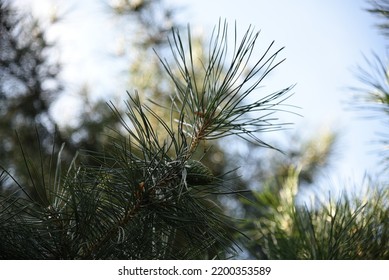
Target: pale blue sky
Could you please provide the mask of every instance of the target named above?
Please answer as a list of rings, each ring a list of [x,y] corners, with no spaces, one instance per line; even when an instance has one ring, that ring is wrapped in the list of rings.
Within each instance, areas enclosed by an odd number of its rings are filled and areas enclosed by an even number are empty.
[[[339,130],[341,136],[338,148],[339,154],[337,162],[334,166],[332,180],[346,180],[355,177],[356,181],[363,176],[364,170],[372,174],[378,171],[376,150],[380,147],[369,143],[377,139],[376,133],[381,126],[378,121],[359,119],[357,113],[346,109],[353,93],[348,87],[361,85],[354,74],[357,65],[364,65],[363,55],[370,56],[372,51],[382,54],[386,52],[384,39],[374,26],[379,20],[364,10],[368,6],[365,0],[327,0],[323,1],[301,0],[279,0],[271,1],[263,0],[255,1],[249,0],[229,1],[215,0],[211,1],[203,0],[192,1],[186,0],[169,0],[187,8],[182,19],[190,19],[191,25],[200,25],[209,33],[219,18],[225,18],[232,24],[235,20],[242,31],[250,24],[261,30],[261,38],[266,42],[276,41],[277,46],[285,46],[284,55],[287,59],[272,76],[272,81],[281,87],[296,83],[295,94],[289,102],[303,108],[298,111],[304,118],[288,116],[294,121],[299,132],[309,135],[315,135],[323,126]]]
[[[257,1],[249,0],[230,1],[216,0],[167,0],[168,3],[183,7],[178,17],[183,24],[189,23],[192,27],[202,30],[205,36],[210,35],[213,27],[220,19],[227,19],[231,26],[236,22],[239,30],[243,33],[250,24],[257,30],[261,30],[260,41],[264,48],[274,39],[277,47],[286,47],[282,55],[287,59],[265,83],[272,89],[279,89],[295,83],[294,94],[288,103],[301,107],[297,112],[304,117],[288,116],[287,121],[293,121],[298,132],[308,136],[317,134],[321,128],[326,127],[339,130],[341,137],[338,147],[339,155],[332,171],[331,180],[346,180],[353,177],[358,181],[366,170],[373,175],[377,170],[377,146],[368,143],[377,139],[374,134],[380,127],[378,121],[359,119],[357,113],[346,110],[347,104],[353,93],[348,87],[360,85],[352,70],[358,65],[364,65],[363,54],[369,56],[372,50],[384,54],[385,41],[374,26],[377,19],[362,9],[368,6],[365,0],[261,0]],[[106,39],[114,25],[109,17],[103,14],[101,1],[87,0],[85,1],[69,1],[67,6],[72,8],[66,19],[53,33],[53,37],[59,38],[62,50],[60,57],[66,65],[63,77],[68,81],[69,91],[78,89],[80,81],[86,81],[104,90],[110,87],[118,85],[117,75],[107,53],[115,47],[115,42]],[[37,1],[27,0],[17,0],[22,3],[34,3],[34,12],[44,13],[48,6],[62,1],[46,0]],[[68,122],[76,109],[77,97],[70,94],[64,100],[75,105],[67,106],[59,105],[61,111],[69,116]],[[268,136],[275,137],[277,132]]]

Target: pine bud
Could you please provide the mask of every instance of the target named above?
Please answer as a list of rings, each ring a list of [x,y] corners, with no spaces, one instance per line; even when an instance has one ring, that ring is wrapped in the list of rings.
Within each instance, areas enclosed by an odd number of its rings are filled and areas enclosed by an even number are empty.
[[[204,185],[209,184],[213,182],[215,178],[210,169],[200,162],[195,160],[188,160],[185,165],[187,172],[186,180],[189,185]]]

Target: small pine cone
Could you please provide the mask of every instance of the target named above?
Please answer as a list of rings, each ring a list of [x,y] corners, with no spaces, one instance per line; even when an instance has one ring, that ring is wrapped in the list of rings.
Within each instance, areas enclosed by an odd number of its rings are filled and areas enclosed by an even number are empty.
[[[188,160],[185,165],[187,172],[186,180],[189,185],[205,185],[209,184],[213,182],[215,178],[210,169],[200,162],[195,160]]]

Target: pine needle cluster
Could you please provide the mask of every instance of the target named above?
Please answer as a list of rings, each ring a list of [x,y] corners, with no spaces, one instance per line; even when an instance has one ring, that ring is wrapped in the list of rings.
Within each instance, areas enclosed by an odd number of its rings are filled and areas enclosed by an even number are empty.
[[[225,258],[236,253],[235,236],[238,232],[230,217],[225,216],[221,208],[214,199],[214,193],[228,193],[224,178],[214,176],[207,167],[194,157],[194,152],[201,141],[218,139],[230,135],[236,135],[265,147],[272,147],[258,137],[258,133],[280,127],[273,115],[287,96],[290,87],[274,93],[258,95],[254,102],[247,102],[247,97],[257,89],[267,75],[284,60],[276,61],[282,49],[272,52],[273,43],[266,49],[261,57],[250,66],[255,44],[259,34],[249,28],[238,45],[238,34],[235,26],[234,39],[235,43],[231,54],[228,50],[227,24],[219,23],[214,32],[209,47],[209,58],[200,74],[193,67],[195,58],[191,48],[191,36],[188,30],[187,45],[178,31],[174,31],[170,41],[173,57],[172,65],[165,58],[161,60],[176,89],[171,98],[171,103],[162,106],[170,112],[170,120],[165,120],[139,99],[139,94],[128,95],[126,116],[121,115],[113,103],[108,104],[122,125],[122,130],[116,131],[104,153],[85,152],[83,157],[74,159],[71,165],[65,168],[61,166],[61,151],[48,159],[42,157],[37,165],[23,152],[32,188],[37,195],[31,196],[28,186],[20,185],[10,172],[3,170],[0,177],[14,191],[10,194],[2,193],[0,199],[0,259],[162,259]],[[82,160],[85,156],[93,159],[94,165],[86,164]],[[54,177],[45,175],[54,169]]]

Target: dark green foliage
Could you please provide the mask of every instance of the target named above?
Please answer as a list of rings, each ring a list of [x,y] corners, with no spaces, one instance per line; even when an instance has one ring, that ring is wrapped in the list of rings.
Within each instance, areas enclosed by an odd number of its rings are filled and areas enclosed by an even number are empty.
[[[190,185],[206,185],[212,183],[215,179],[215,178],[210,169],[203,164],[199,161],[195,160],[188,160],[186,164],[185,163],[185,168],[187,173],[186,178],[187,183]]]
[[[74,165],[58,182],[53,182],[54,186],[36,186],[42,195],[39,202],[28,196],[15,195],[1,197],[0,230],[2,238],[0,254],[1,259],[170,259],[214,257],[218,255],[222,256],[233,241],[232,236],[227,230],[229,226],[221,212],[205,206],[203,200],[190,194],[182,177],[184,167],[173,163],[165,156],[151,160],[139,158],[127,150],[119,150],[111,156],[105,155],[103,159],[98,156],[102,164],[100,168]],[[206,252],[213,252],[213,256],[208,256]]]
[[[239,233],[230,217],[225,216],[215,197],[215,193],[227,193],[224,179],[215,177],[206,166],[193,158],[197,147],[202,140],[219,138],[226,135],[248,134],[262,144],[253,134],[262,129],[264,124],[261,118],[252,119],[247,114],[253,111],[261,112],[261,108],[267,111],[284,99],[271,104],[288,90],[275,94],[266,95],[253,104],[244,104],[243,99],[258,86],[266,74],[274,68],[271,64],[277,53],[264,62],[267,70],[261,74],[256,68],[262,69],[263,56],[245,78],[234,87],[241,74],[236,74],[241,67],[247,66],[255,41],[248,32],[244,36],[242,44],[238,47],[236,56],[228,66],[229,71],[222,86],[213,88],[205,100],[202,93],[192,90],[191,73],[182,71],[177,78],[167,67],[178,93],[166,107],[170,109],[170,119],[166,121],[147,105],[140,101],[138,94],[128,96],[126,117],[110,102],[110,107],[121,125],[120,131],[114,131],[103,151],[87,151],[77,158],[64,170],[61,163],[62,148],[55,161],[55,152],[47,159],[42,152],[38,164],[30,159],[28,152],[22,151],[30,184],[36,193],[34,197],[5,170],[2,175],[16,191],[11,195],[3,193],[0,202],[0,259],[162,259],[225,258],[236,253],[235,235]],[[227,66],[211,61],[203,76],[207,80]],[[228,112],[199,116],[199,99],[203,107],[215,112],[220,105]],[[215,54],[225,43],[227,30],[226,26],[216,31],[224,34],[213,48]],[[185,57],[186,49],[180,44],[172,45],[173,54],[177,51]],[[245,83],[257,78],[257,74],[261,77],[246,89],[242,90]],[[176,42],[183,42],[179,34],[175,33]],[[188,38],[190,56],[191,38]],[[229,125],[226,121],[231,121],[235,125]],[[184,79],[177,84],[179,77]],[[267,119],[266,126],[271,125]]]

